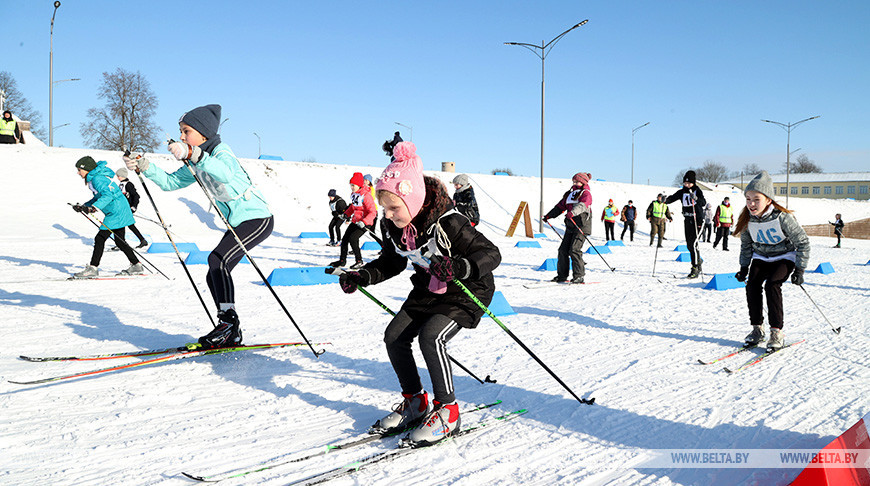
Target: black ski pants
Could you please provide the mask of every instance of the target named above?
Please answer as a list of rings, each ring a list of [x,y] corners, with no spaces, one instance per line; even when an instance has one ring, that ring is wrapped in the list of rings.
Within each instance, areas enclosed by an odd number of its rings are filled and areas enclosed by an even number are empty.
[[[762,325],[764,321],[763,312],[763,305],[764,295],[767,299],[768,315],[768,322],[771,328],[783,329],[783,303],[781,286],[792,272],[795,266],[794,262],[785,259],[769,262],[757,259],[752,259],[746,284],[746,293],[751,325]]]
[[[272,232],[275,220],[271,217],[244,221],[233,229],[244,246],[244,250],[231,231],[227,231],[208,257],[209,268],[206,277],[206,281],[215,303],[219,308],[221,303],[234,303],[234,284],[230,273],[245,255],[245,250],[249,251],[268,237]]]
[[[608,241],[615,240],[615,221],[604,221],[605,231],[605,239]]]
[[[133,225],[128,226],[135,236],[139,239],[140,243],[144,243],[147,241],[146,240],[142,234],[137,228],[134,223]]]
[[[713,244],[714,249],[717,246],[720,240],[722,241],[722,246],[723,250],[728,250],[728,238],[730,235],[730,227],[718,226],[716,233],[716,238]]]
[[[99,266],[105,247],[105,243],[111,234],[114,234],[114,239],[115,243],[128,259],[131,265],[140,263],[134,251],[124,239],[125,231],[124,227],[113,230],[105,229],[100,229],[94,239],[94,246],[90,264],[95,267]]]
[[[352,223],[345,232],[344,236],[341,241],[340,254],[340,262],[347,262],[348,247],[349,245],[353,252],[356,262],[361,262],[362,260],[359,242],[360,238],[366,233],[366,228],[360,228],[356,223]]]
[[[625,221],[624,224],[623,231],[622,231],[620,239],[622,240],[625,236],[626,230],[630,230],[630,240],[633,241],[633,239],[635,228],[635,223],[634,219],[629,221]]]
[[[711,223],[704,223],[702,231],[700,241],[703,242],[710,242],[711,240],[713,224]]]
[[[405,310],[401,310],[386,327],[384,339],[389,358],[400,384],[403,394],[416,394],[423,388],[411,347],[414,338],[418,338],[420,348],[432,381],[432,390],[434,399],[441,403],[451,403],[455,401],[452,370],[446,347],[447,342],[457,334],[461,328],[456,322],[446,316],[437,314],[425,315],[413,319]]]
[[[687,245],[691,258],[691,263],[693,267],[699,265],[703,260],[700,255],[697,243],[697,240],[700,234],[701,225],[696,223],[695,218],[684,218],[684,228]]]
[[[569,271],[569,260],[574,278],[585,276],[585,263],[582,256],[582,247],[586,239],[584,235],[577,230],[576,227],[569,226],[566,231],[558,250],[557,271],[557,276],[560,280],[567,279]]]
[[[341,227],[344,221],[341,217],[333,217],[329,224],[329,231],[330,241],[335,242],[341,241],[342,237],[341,232]]]

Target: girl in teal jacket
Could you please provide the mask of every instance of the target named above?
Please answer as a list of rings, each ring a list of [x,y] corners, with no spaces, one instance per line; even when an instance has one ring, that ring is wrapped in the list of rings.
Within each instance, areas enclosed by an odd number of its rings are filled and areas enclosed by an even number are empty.
[[[84,213],[94,213],[98,209],[104,213],[103,223],[94,239],[94,247],[90,262],[83,271],[73,274],[77,278],[92,278],[98,276],[98,267],[104,251],[105,243],[109,236],[113,234],[116,245],[121,249],[132,265],[118,275],[135,275],[142,274],[144,270],[135,253],[124,239],[125,228],[135,223],[129,204],[120,189],[113,181],[114,171],[109,168],[105,161],[95,162],[93,158],[86,156],[77,161],[75,165],[79,174],[93,193],[93,198],[81,205],[74,205],[72,209]]]
[[[189,162],[197,175],[214,199],[218,208],[234,231],[228,231],[208,257],[209,268],[206,280],[218,310],[218,324],[210,333],[198,339],[202,348],[226,347],[241,344],[242,338],[238,316],[235,309],[234,285],[230,272],[250,249],[262,242],[271,234],[274,224],[273,217],[263,197],[255,187],[228,145],[222,143],[218,133],[221,111],[220,105],[206,105],[192,110],[184,114],[179,122],[182,141],[169,143],[169,150],[177,160]],[[183,166],[170,174],[142,157],[134,158],[125,156],[124,160],[129,170],[136,170],[153,181],[161,188],[168,191],[180,189],[195,183],[196,179],[187,166]],[[233,233],[246,245],[244,249],[239,245]]]

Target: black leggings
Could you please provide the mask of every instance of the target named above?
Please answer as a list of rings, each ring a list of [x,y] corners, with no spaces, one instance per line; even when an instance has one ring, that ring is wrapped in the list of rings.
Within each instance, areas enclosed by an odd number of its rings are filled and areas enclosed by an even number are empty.
[[[346,262],[348,251],[348,245],[349,245],[354,254],[356,263],[362,261],[359,240],[366,232],[366,228],[360,228],[356,223],[352,223],[345,232],[344,237],[341,241],[340,254],[340,262]]]
[[[221,240],[208,257],[209,268],[206,277],[207,285],[218,308],[223,303],[234,303],[234,285],[230,273],[246,254],[231,231],[227,231]],[[275,220],[271,217],[245,221],[233,228],[236,234],[244,245],[245,250],[250,250],[263,241],[271,234]]]
[[[113,232],[114,234],[114,240],[116,245],[125,255],[132,265],[140,262],[132,249],[126,242],[124,238],[125,232],[124,227],[113,230],[105,229],[100,229],[94,239],[94,246],[90,264],[95,267],[99,266],[104,250],[106,241]]]
[[[333,217],[329,224],[329,232],[330,240],[337,242],[342,239],[341,231],[341,227],[344,221],[341,217]]]
[[[687,245],[691,258],[691,262],[692,266],[698,266],[703,260],[700,256],[697,246],[697,240],[700,234],[701,225],[696,223],[695,218],[684,218],[684,226]]]
[[[635,221],[633,220],[628,220],[624,222],[624,224],[623,231],[622,231],[620,239],[624,238],[626,231],[626,230],[630,230],[630,238],[633,242],[633,238],[635,229]]]
[[[746,293],[751,325],[762,325],[764,321],[763,312],[763,298],[762,289],[767,298],[768,312],[768,322],[771,328],[783,328],[783,303],[781,287],[795,267],[795,263],[789,260],[779,260],[768,262],[762,260],[752,259],[746,284]]]
[[[402,309],[387,326],[384,339],[389,358],[400,383],[403,394],[416,394],[423,388],[414,358],[411,345],[415,337],[418,337],[419,345],[431,378],[434,399],[441,403],[449,404],[455,401],[451,364],[446,349],[446,343],[462,329],[456,322],[445,316],[436,314],[414,319]]]

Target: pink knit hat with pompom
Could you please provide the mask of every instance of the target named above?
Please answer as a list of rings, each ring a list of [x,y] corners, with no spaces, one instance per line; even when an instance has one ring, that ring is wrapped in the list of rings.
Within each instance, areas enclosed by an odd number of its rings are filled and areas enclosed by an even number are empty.
[[[412,218],[416,216],[422,207],[425,197],[425,186],[423,176],[422,160],[416,153],[416,146],[411,142],[399,142],[393,149],[393,156],[395,160],[386,167],[375,185],[376,191],[385,190],[401,198],[406,205]]]

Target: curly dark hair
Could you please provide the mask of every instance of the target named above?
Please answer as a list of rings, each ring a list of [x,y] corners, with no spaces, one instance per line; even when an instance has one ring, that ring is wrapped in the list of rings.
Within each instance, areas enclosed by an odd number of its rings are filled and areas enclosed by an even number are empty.
[[[426,189],[426,193],[423,204],[420,211],[412,220],[412,224],[420,230],[424,230],[433,224],[442,215],[454,207],[454,203],[442,181],[436,177],[424,176],[424,184]]]

